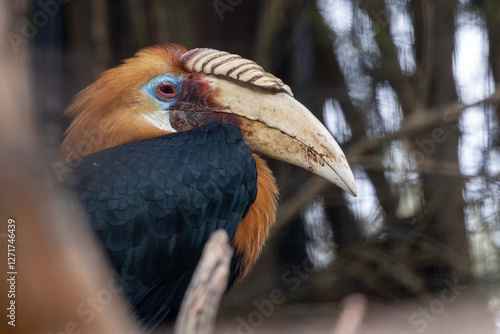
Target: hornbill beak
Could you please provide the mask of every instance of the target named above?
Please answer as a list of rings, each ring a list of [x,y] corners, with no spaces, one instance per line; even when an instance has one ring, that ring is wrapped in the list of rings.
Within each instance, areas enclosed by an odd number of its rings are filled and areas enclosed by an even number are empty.
[[[194,74],[182,81],[181,94],[170,115],[173,126],[178,129],[194,126],[205,123],[211,119],[218,119],[236,124],[242,133],[244,141],[254,153],[283,161],[303,168],[324,178],[354,196],[357,196],[357,187],[351,170],[343,152],[328,130],[306,107],[294,99],[289,87],[283,84],[281,80],[266,72],[255,63],[237,56],[211,49],[194,49],[183,55],[181,59],[184,69]]]

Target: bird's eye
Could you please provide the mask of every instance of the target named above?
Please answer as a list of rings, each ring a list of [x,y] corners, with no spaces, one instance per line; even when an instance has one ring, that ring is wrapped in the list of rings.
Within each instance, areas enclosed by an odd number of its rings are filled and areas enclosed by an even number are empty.
[[[157,85],[156,92],[157,97],[164,100],[168,100],[174,98],[177,94],[177,90],[176,86],[169,82],[165,82]]]

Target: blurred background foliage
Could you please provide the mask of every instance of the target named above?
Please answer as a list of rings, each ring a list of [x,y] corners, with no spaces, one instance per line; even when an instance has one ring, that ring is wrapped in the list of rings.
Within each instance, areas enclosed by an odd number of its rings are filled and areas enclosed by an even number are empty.
[[[358,197],[354,198],[305,171],[277,161],[270,161],[281,191],[278,222],[258,264],[250,275],[225,297],[222,314],[234,313],[245,314],[255,308],[252,301],[267,299],[275,288],[283,291],[286,305],[318,305],[337,302],[349,293],[362,292],[372,299],[395,305],[408,299],[437,294],[451,282],[476,286],[494,309],[498,303],[500,228],[500,92],[496,86],[500,81],[500,3],[496,0],[257,0],[165,0],[14,1],[12,5],[15,14],[11,21],[12,31],[25,39],[8,39],[14,49],[31,58],[33,99],[47,154],[54,159],[67,123],[60,115],[76,93],[97,78],[101,72],[133,54],[142,47],[167,42],[184,43],[188,48],[208,47],[235,53],[255,61],[290,85],[296,97],[327,125],[344,150],[358,182]],[[48,14],[46,22],[35,20],[40,12]],[[39,24],[30,36],[27,22]],[[47,8],[47,2],[59,5]]]

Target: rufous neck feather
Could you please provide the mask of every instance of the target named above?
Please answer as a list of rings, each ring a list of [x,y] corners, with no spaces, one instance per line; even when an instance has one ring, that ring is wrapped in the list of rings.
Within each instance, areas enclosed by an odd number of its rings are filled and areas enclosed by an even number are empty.
[[[245,217],[240,223],[233,240],[233,245],[237,255],[241,256],[243,260],[243,270],[241,278],[245,276],[256,262],[260,254],[262,247],[269,236],[271,227],[276,223],[277,200],[279,193],[274,176],[264,160],[254,154],[256,162],[258,178],[257,183],[258,190],[256,200]]]

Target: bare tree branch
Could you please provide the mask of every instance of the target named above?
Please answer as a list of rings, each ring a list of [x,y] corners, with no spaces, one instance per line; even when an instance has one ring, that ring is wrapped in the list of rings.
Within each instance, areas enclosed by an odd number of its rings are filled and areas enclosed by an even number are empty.
[[[208,334],[213,333],[215,325],[215,321],[221,298],[227,287],[227,283],[229,274],[229,268],[232,255],[232,248],[230,247],[227,233],[223,230],[216,230],[211,236],[205,247],[200,261],[185,295],[177,320],[174,333],[179,334],[187,333],[196,334]]]

